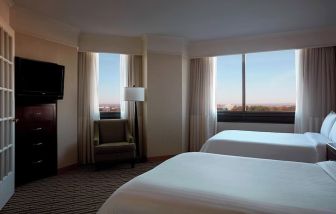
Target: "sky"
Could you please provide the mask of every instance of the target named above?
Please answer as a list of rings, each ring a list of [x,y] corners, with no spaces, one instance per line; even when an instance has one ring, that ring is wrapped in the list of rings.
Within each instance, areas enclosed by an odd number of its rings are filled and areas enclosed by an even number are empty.
[[[118,54],[104,53],[99,53],[99,103],[102,104],[119,104],[120,102],[120,55]]]
[[[280,104],[295,103],[295,92],[296,88],[295,69],[295,50],[287,50],[283,51],[277,51],[246,54],[246,104]],[[217,104],[242,104],[242,55],[230,55],[228,56],[221,56],[217,58],[217,65],[216,100]]]
[[[295,50],[287,50],[283,51],[263,52],[246,54],[246,104],[280,104],[295,103]],[[242,104],[242,55],[217,56],[216,97],[217,104]],[[99,53],[99,104],[120,104],[120,54]]]

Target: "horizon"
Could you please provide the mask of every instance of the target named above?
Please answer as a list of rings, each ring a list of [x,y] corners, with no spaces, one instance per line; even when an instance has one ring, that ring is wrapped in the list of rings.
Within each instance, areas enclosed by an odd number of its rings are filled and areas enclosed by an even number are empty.
[[[270,105],[268,106],[275,105],[296,105],[295,101],[294,103],[250,103],[245,105]],[[242,103],[217,103],[217,105],[242,105]]]
[[[296,103],[249,103],[251,104],[247,104],[250,105],[296,105]],[[241,103],[218,103],[215,105],[241,105]],[[120,105],[120,103],[100,103],[100,105]]]
[[[265,105],[269,106],[280,105],[296,105],[295,89],[295,50],[286,50],[284,51],[277,51],[246,54],[246,106],[251,105]],[[216,105],[242,105],[242,92],[241,55],[217,56],[216,100]],[[99,53],[99,98],[99,106],[108,105],[120,105],[120,54],[106,53]]]

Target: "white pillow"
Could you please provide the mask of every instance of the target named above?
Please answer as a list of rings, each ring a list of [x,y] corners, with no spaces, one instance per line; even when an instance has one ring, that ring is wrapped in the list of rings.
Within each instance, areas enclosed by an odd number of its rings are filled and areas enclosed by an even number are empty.
[[[336,116],[335,112],[330,112],[325,118],[321,127],[320,133],[326,137],[329,137],[330,132],[336,120]]]
[[[335,143],[336,143],[336,122],[335,122],[331,129],[329,136],[329,139]]]

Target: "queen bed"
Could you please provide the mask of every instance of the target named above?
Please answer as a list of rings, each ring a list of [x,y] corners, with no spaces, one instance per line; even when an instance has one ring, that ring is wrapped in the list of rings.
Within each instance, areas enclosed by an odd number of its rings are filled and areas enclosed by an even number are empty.
[[[230,155],[250,157],[271,159],[303,162],[314,163],[326,160],[326,144],[332,141],[328,138],[321,134],[308,132],[303,134],[284,133],[266,132],[248,131],[232,130],[223,131],[215,135],[209,139],[207,141],[200,150],[202,152]]]
[[[314,163],[326,160],[326,144],[330,143],[332,139],[336,140],[336,115],[332,110],[325,118],[321,127],[320,133],[307,132],[303,134],[286,133],[264,132],[252,131],[230,130],[220,132],[207,140],[200,150],[202,152],[219,154],[240,156],[290,161]]]
[[[316,164],[242,157],[212,154],[197,152],[199,153],[185,153],[174,157],[164,162],[155,168],[135,178],[122,186],[103,204],[98,213],[103,214],[111,213],[116,214],[131,214],[174,213],[193,214],[204,213],[211,214],[220,213],[224,214],[229,213],[308,213],[330,214],[336,212],[336,162],[327,161]]]

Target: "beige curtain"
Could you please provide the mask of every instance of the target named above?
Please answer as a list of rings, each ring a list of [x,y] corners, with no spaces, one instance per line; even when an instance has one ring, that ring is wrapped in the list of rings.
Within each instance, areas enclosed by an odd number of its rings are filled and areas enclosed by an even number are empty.
[[[320,132],[321,125],[326,115],[332,110],[336,110],[336,49],[335,47],[328,47],[324,48],[311,48],[299,50],[297,53],[297,97],[295,121],[295,132],[299,133],[303,133],[308,131],[313,132]]]
[[[190,112],[189,131],[190,135],[189,140],[189,151],[199,151],[205,141],[216,133],[216,125],[217,121],[215,102],[215,58],[211,57],[203,58],[192,59],[190,65]]]
[[[84,164],[93,163],[93,143],[94,121],[99,119],[98,92],[98,79],[99,75],[98,60],[98,54],[95,53],[79,52],[78,57],[78,151],[79,163]]]
[[[139,87],[144,87],[143,77],[142,56],[134,55],[122,55],[121,60],[121,66],[124,71],[121,72],[125,79],[125,83],[124,87],[133,87],[131,86]],[[143,114],[143,108],[144,102],[136,102],[137,107],[138,125],[138,141],[137,145],[139,150],[139,156],[140,160],[146,160],[146,148],[144,139]],[[129,123],[130,130],[133,136],[135,136],[135,113],[134,102],[125,102],[124,105],[125,105],[122,117],[128,119]]]

